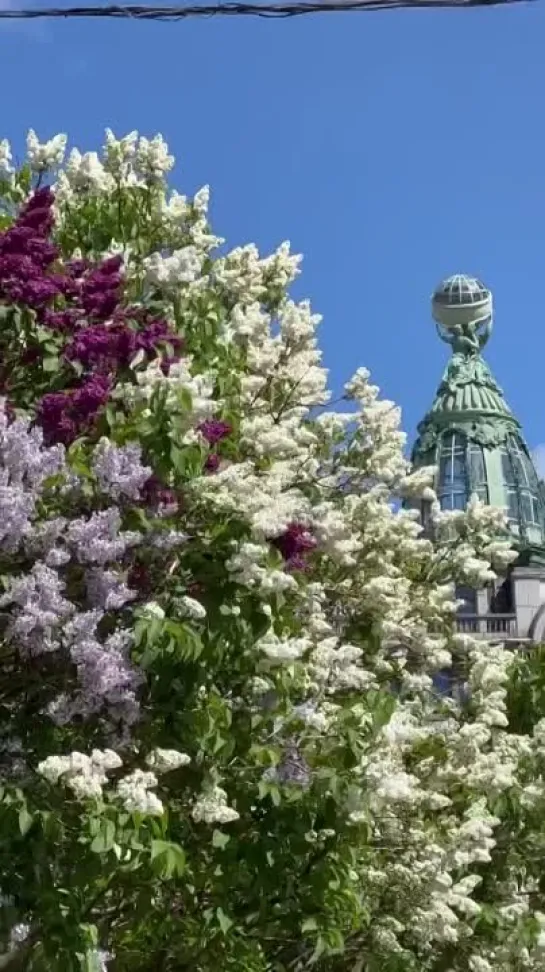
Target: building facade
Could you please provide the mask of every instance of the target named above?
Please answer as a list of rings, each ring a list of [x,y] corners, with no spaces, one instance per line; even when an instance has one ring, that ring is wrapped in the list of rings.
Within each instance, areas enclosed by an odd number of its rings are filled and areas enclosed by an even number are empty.
[[[492,294],[479,280],[456,274],[442,283],[432,296],[432,312],[440,338],[450,346],[452,352],[431,407],[420,424],[412,455],[414,466],[433,465],[437,467],[435,489],[443,509],[464,509],[471,495],[476,493],[482,501],[505,510],[519,556],[506,576],[483,590],[461,589],[457,594],[464,600],[457,621],[460,630],[494,640],[517,642],[545,642],[545,485],[539,479],[521,428],[481,353],[492,332],[493,312]],[[427,512],[424,506],[421,512],[425,521]]]

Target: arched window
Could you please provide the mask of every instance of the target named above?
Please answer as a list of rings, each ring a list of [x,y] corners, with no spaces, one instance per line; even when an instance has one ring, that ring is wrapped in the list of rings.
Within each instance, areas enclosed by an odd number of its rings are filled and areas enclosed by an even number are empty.
[[[475,493],[483,503],[489,504],[489,495],[484,453],[482,446],[475,442],[470,442],[468,448],[468,462],[469,486],[471,494]]]
[[[448,435],[442,440],[439,469],[438,497],[442,508],[446,510],[464,510],[468,500],[468,474],[466,456],[466,437],[459,433],[453,432]]]
[[[538,485],[537,477],[530,458],[523,449],[517,439],[512,438],[502,452],[502,468],[505,485],[507,514],[509,519],[516,522],[520,519],[526,524],[540,526],[539,514]]]

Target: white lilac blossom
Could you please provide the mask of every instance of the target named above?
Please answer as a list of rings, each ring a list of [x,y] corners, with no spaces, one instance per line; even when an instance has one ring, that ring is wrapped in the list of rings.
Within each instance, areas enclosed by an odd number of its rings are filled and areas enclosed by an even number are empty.
[[[19,922],[11,928],[10,932],[9,945],[10,949],[14,949],[25,942],[29,937],[31,930],[31,926],[25,922]]]
[[[165,611],[160,605],[155,602],[149,602],[142,607],[141,612],[144,617],[151,619],[163,620],[165,617]]]
[[[12,163],[12,155],[10,143],[7,139],[2,139],[0,142],[0,179],[9,180],[13,174],[14,170]]]
[[[108,964],[114,957],[113,953],[104,949],[96,948],[91,950],[86,957],[87,963],[88,961],[89,972],[108,972]]]
[[[187,595],[185,595],[177,600],[176,604],[180,615],[196,620],[201,620],[205,618],[207,613],[205,607],[197,600]]]
[[[62,175],[61,185],[57,187],[57,191],[61,188],[61,192],[72,191],[96,195],[113,190],[115,183],[113,176],[106,171],[96,152],[89,152],[82,154],[75,147],[71,152]],[[66,179],[66,186],[63,184]]]
[[[215,824],[224,824],[233,822],[239,819],[239,813],[232,807],[228,806],[227,794],[225,790],[219,786],[215,785],[206,790],[194,805],[191,814],[194,821],[198,823]]]
[[[104,152],[104,168],[113,175],[116,181],[120,184],[125,181],[131,184],[131,175],[138,142],[138,133],[134,131],[118,140],[111,129],[106,129]]]
[[[163,812],[163,805],[153,790],[159,783],[154,773],[140,770],[136,770],[119,781],[116,792],[126,810],[152,816],[160,816]]]
[[[189,765],[191,759],[187,754],[171,749],[156,748],[150,753],[146,759],[146,764],[157,773],[165,773]]]
[[[169,154],[168,147],[160,133],[150,140],[144,137],[140,137],[136,150],[134,163],[135,171],[148,183],[161,182],[174,165],[174,157]]]
[[[90,756],[79,752],[73,752],[67,756],[49,756],[37,766],[37,772],[52,785],[62,784],[68,787],[78,799],[95,798],[101,798],[103,794],[103,787],[108,781],[107,773],[122,767],[122,761],[118,754],[111,750],[102,750],[94,749]]]
[[[147,282],[153,286],[175,289],[184,283],[188,284],[194,282],[201,270],[202,262],[202,257],[195,246],[189,245],[169,255],[164,257],[157,253],[147,258],[144,265]]]
[[[36,172],[40,173],[48,170],[57,168],[63,161],[67,142],[67,136],[63,134],[58,134],[48,141],[41,143],[38,138],[34,130],[30,129],[27,135],[26,146],[27,144],[27,158],[31,169]]]
[[[195,431],[202,422],[214,415],[221,406],[221,402],[213,399],[214,381],[212,375],[193,373],[191,358],[185,358],[172,364],[166,375],[157,361],[137,373],[138,386],[125,386],[121,392],[128,404],[149,403],[154,396],[160,396],[166,411],[184,413],[186,432],[191,433],[189,444],[195,439]],[[187,397],[191,403],[188,408]]]

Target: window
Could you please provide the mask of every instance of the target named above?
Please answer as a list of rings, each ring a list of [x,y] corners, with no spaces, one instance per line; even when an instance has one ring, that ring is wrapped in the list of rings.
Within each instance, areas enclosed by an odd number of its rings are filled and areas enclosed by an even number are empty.
[[[458,609],[458,615],[462,616],[467,615],[477,615],[477,593],[475,589],[463,586],[458,586],[456,589],[456,599],[464,602]]]
[[[509,440],[507,448],[502,451],[502,468],[506,491],[506,504],[508,518],[513,521],[521,521],[526,524],[533,525],[540,525],[538,495],[538,484],[536,475],[530,459],[521,446],[518,440],[513,438]]]
[[[471,494],[476,493],[480,500],[485,504],[489,504],[489,496],[484,453],[482,448],[478,443],[470,442],[468,449],[469,485]]]
[[[443,441],[441,447],[441,456],[439,468],[439,499],[442,508],[446,510],[465,510],[468,498],[468,487],[465,437],[459,433],[450,433]]]
[[[496,587],[492,592],[490,602],[490,612],[496,614],[509,614],[513,613],[513,595],[511,582],[510,578],[506,578],[503,582]]]

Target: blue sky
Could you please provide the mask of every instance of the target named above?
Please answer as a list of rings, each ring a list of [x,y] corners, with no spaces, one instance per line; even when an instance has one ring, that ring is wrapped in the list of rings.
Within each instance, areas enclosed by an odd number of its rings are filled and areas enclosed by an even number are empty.
[[[286,238],[306,259],[296,295],[309,297],[323,315],[322,344],[335,389],[360,363],[369,367],[385,395],[401,404],[409,435],[430,403],[447,356],[430,320],[429,296],[437,281],[454,271],[478,275],[494,290],[497,320],[487,356],[533,447],[545,441],[545,416],[542,387],[545,362],[545,314],[543,304],[545,260],[545,121],[543,117],[545,2],[496,9],[327,15],[275,22],[238,19],[171,24],[92,21],[0,25],[1,129],[20,151],[29,125],[43,138],[64,130],[82,151],[99,147],[107,124],[120,135],[136,127],[143,134],[163,133],[179,161],[173,184],[186,193],[207,182],[212,187],[214,229],[233,245],[254,240],[265,253]]]

